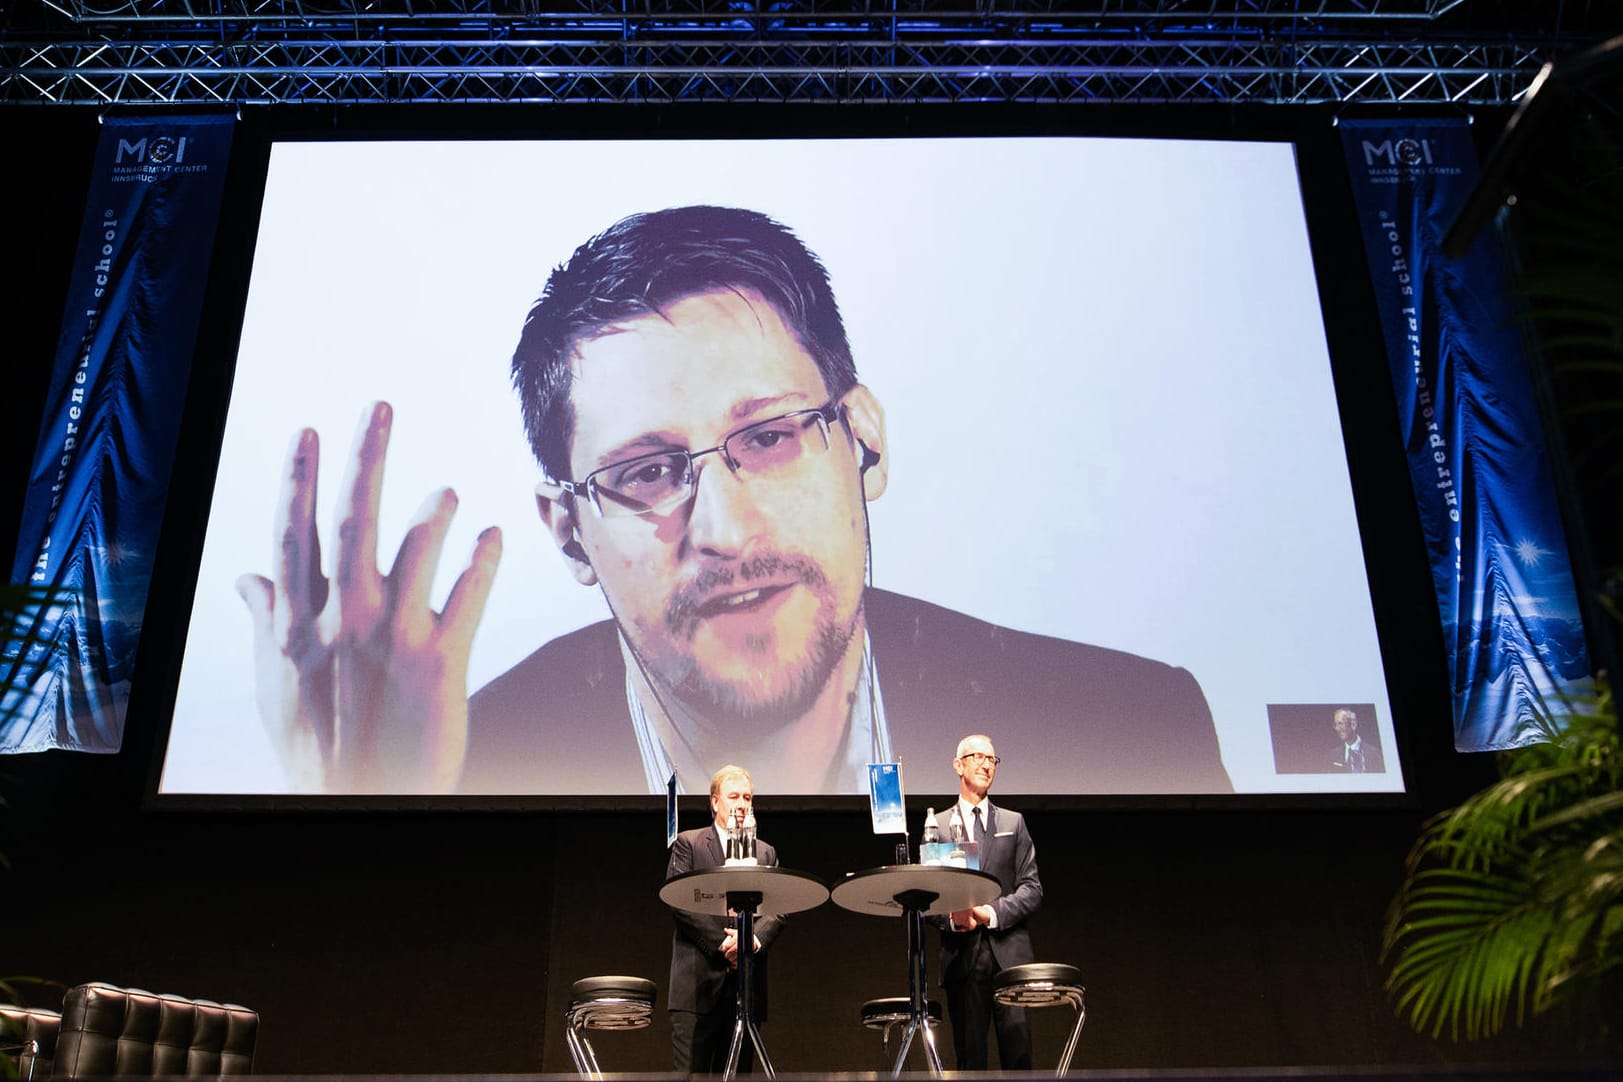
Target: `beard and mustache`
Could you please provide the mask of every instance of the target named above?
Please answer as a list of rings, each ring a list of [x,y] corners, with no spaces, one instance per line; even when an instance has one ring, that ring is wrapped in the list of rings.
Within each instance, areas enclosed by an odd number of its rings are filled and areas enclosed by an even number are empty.
[[[706,568],[675,590],[664,611],[660,639],[651,650],[633,641],[633,647],[660,693],[672,696],[699,719],[746,722],[763,727],[785,724],[805,715],[827,685],[856,632],[862,610],[860,602],[848,621],[839,621],[837,596],[826,574],[818,564],[806,556],[765,553],[738,562]],[[772,660],[775,635],[749,636],[743,649],[771,664],[754,679],[725,677],[706,670],[691,650],[695,637],[709,613],[709,600],[731,588],[747,591],[753,582],[778,587],[802,586],[816,601],[810,636],[800,657]]]

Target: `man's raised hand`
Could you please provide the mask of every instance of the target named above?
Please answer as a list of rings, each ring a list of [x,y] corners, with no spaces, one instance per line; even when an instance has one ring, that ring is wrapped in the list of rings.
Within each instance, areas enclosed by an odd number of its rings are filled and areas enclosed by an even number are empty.
[[[480,533],[472,557],[454,584],[442,611],[433,611],[428,597],[457,499],[449,488],[431,494],[413,518],[388,573],[379,571],[377,519],[393,410],[379,402],[363,417],[344,484],[331,579],[324,574],[316,511],[319,441],[312,429],[299,433],[290,452],[274,529],[276,580],[248,573],[236,581],[253,623],[256,695],[259,712],[295,792],[416,794],[450,792],[460,776],[467,745],[467,662],[501,554],[501,533],[495,526]]]

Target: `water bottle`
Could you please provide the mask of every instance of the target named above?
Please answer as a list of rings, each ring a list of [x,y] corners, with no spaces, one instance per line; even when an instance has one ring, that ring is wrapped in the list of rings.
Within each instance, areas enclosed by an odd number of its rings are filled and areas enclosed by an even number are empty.
[[[934,808],[929,808],[926,813],[921,838],[919,864],[938,863],[938,855],[930,848],[939,842],[939,829],[936,822]]]

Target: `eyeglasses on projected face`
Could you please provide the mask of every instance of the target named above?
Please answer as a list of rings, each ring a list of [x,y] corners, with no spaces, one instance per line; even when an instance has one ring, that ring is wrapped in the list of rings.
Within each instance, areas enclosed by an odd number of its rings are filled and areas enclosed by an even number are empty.
[[[960,760],[973,765],[982,762],[986,762],[995,767],[1001,762],[1001,757],[987,753],[978,752],[970,752],[960,756]]]
[[[560,480],[554,483],[573,496],[588,498],[600,517],[607,518],[664,514],[690,501],[697,483],[699,459],[716,453],[733,474],[746,481],[786,478],[828,450],[830,428],[842,415],[843,406],[832,400],[823,407],[795,411],[745,426],[726,436],[718,446],[698,451],[673,450],[641,455],[594,470],[580,481]]]

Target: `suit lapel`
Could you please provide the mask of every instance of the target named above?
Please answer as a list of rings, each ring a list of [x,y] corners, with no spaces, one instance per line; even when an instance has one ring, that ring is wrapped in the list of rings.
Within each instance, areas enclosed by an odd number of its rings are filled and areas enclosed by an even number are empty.
[[[707,852],[711,855],[711,866],[719,866],[723,864],[725,859],[720,840],[713,823],[705,830],[706,846]]]

